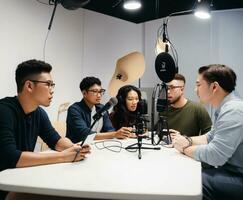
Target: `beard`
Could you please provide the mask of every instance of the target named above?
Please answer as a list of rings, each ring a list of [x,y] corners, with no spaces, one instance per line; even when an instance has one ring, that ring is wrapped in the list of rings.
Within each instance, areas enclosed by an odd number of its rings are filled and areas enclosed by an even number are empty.
[[[172,99],[168,101],[170,105],[173,104],[175,104],[180,100],[181,96],[179,96],[174,99]]]

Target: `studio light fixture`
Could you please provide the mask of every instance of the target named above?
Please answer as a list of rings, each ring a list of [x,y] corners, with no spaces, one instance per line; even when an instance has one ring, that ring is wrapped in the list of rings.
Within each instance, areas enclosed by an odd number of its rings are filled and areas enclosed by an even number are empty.
[[[208,1],[206,0],[197,0],[197,2],[194,13],[195,16],[201,19],[209,19],[211,17],[210,12],[210,5]]]
[[[124,2],[123,7],[128,10],[136,10],[140,8],[141,8],[142,5],[140,0],[124,0]]]
[[[163,52],[168,53],[170,49],[171,51],[171,53],[174,54],[174,58],[176,58],[176,62],[177,62],[177,58],[176,54],[177,54],[175,49],[169,39],[167,27],[168,22],[170,17],[173,16],[177,16],[181,15],[190,14],[194,13],[195,16],[201,19],[207,19],[211,17],[210,12],[211,8],[213,5],[213,0],[196,0],[196,1],[192,9],[190,10],[181,11],[172,13],[166,18],[163,20],[163,24],[159,27],[157,31],[157,35],[155,47],[155,52],[156,56]],[[210,1],[211,3],[208,2]]]

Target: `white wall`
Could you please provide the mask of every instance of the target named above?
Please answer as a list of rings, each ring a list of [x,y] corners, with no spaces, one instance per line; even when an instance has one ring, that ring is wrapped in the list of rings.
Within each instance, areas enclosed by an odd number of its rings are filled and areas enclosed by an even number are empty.
[[[136,25],[132,23],[82,9],[71,11],[65,9],[60,5],[58,5],[52,28],[49,34],[46,47],[46,61],[50,63],[53,67],[53,78],[56,83],[54,98],[51,106],[47,110],[49,115],[52,120],[56,119],[58,105],[66,101],[72,102],[81,100],[81,94],[79,88],[79,83],[83,77],[92,75],[97,76],[102,80],[104,88],[107,88],[110,79],[115,68],[115,64],[117,59],[132,51],[141,51],[142,37],[142,25]],[[14,78],[14,74],[17,64],[25,60],[33,58],[39,59],[43,59],[43,48],[49,22],[53,7],[41,4],[34,0],[0,0],[0,25],[1,29],[0,34],[0,64],[1,68],[0,79],[0,98],[7,96],[12,96],[16,94],[16,87]],[[104,101],[110,97],[105,96]]]
[[[175,46],[178,53],[179,61],[179,73],[184,74],[187,80],[186,89],[186,96],[194,100],[198,100],[194,92],[194,87],[198,68],[202,65],[216,63],[227,64],[235,70],[238,76],[238,89],[241,94],[243,94],[243,90],[239,86],[243,84],[243,70],[241,66],[243,63],[242,49],[243,43],[242,34],[243,36],[243,28],[242,24],[243,18],[243,9],[238,10],[222,11],[212,12],[212,16],[210,20],[204,21],[196,18],[192,15],[188,15],[173,17],[170,18],[168,25],[169,36],[171,41]],[[161,18],[160,20],[156,20],[145,23],[145,56],[147,64],[146,74],[142,77],[142,87],[150,87],[161,81],[157,77],[154,67],[155,55],[154,51],[155,45],[155,40],[158,28],[163,22]]]
[[[34,58],[39,59],[43,59],[43,48],[49,22],[53,7],[41,4],[34,0],[20,0],[1,0],[0,5],[1,9],[0,16],[1,31],[0,32],[0,41],[1,45],[0,52],[1,57],[0,61],[1,65],[1,76],[0,81],[1,89],[0,91],[1,97],[8,96],[16,95],[16,87],[14,78],[14,74],[17,64],[25,60]],[[51,63],[53,67],[53,78],[57,85],[52,106],[47,109],[52,119],[55,119],[57,115],[57,106],[62,102],[77,99],[79,96],[78,92],[73,92],[71,89],[73,84],[78,84],[81,71],[81,63],[82,43],[81,39],[83,34],[82,27],[82,10],[68,12],[59,6],[56,13],[51,32],[50,32],[46,48],[46,61]]]
[[[46,61],[53,65],[53,77],[57,85],[56,86],[54,98],[52,105],[47,110],[49,115],[52,120],[56,118],[58,105],[63,102],[68,101],[72,102],[80,100],[81,96],[79,89],[79,83],[82,78],[90,75],[97,76],[102,80],[104,88],[107,88],[109,81],[113,74],[117,59],[132,51],[143,51],[146,59],[146,70],[144,75],[141,79],[141,87],[153,87],[159,80],[155,72],[154,65],[155,56],[154,51],[157,30],[163,20],[156,20],[141,24],[136,24],[82,9],[71,11],[65,9],[60,5],[58,5],[52,28],[47,41],[46,52]],[[207,21],[202,21],[197,19],[192,15],[171,17],[168,25],[169,35],[178,52],[179,58],[179,72],[184,74],[187,79],[186,95],[195,101],[197,98],[193,91],[198,67],[205,64],[214,63],[222,63],[227,64],[233,68],[237,73],[239,86],[243,84],[243,69],[241,66],[243,63],[243,58],[241,49],[243,45],[242,34],[243,36],[243,9],[238,10],[213,12],[211,20]],[[17,64],[27,59],[34,58],[39,59],[43,58],[43,47],[46,34],[53,7],[41,4],[34,0],[0,0],[0,65],[1,69],[0,78],[0,98],[7,96],[11,96],[16,94],[16,89],[14,75]],[[240,93],[243,93],[242,88],[238,87]],[[105,96],[104,102],[110,97]]]
[[[116,66],[116,60],[133,51],[142,51],[142,25],[139,25],[118,19],[116,18],[110,17],[93,12],[85,12],[84,37],[84,48],[83,63],[82,78],[91,75],[101,77],[103,87],[107,88]],[[104,97],[104,101],[108,99],[108,91]],[[137,85],[137,81],[133,84]]]
[[[243,44],[243,9],[238,9],[240,10],[236,10],[221,12],[216,12],[213,18],[211,29],[212,34],[211,39],[212,37],[211,59],[210,57],[211,63],[222,63],[231,66],[234,70],[236,72],[238,81],[237,82],[237,89],[239,93],[243,96],[243,56],[242,52]]]

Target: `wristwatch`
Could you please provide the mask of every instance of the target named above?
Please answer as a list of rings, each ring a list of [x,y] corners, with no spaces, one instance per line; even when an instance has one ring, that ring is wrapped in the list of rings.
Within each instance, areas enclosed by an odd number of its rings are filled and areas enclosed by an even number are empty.
[[[192,146],[192,138],[185,135],[183,135],[185,138],[189,143],[187,146],[183,147],[182,151],[183,155],[184,153],[185,155],[184,150],[190,146]]]

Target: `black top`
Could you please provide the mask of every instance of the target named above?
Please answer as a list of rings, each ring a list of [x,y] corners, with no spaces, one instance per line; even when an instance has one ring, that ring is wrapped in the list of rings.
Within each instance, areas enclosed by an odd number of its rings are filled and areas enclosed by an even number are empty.
[[[127,112],[122,113],[113,111],[114,112],[111,112],[109,116],[113,126],[116,129],[114,130],[118,130],[123,127],[131,127],[136,126],[139,115],[135,114],[137,113],[127,111]],[[123,116],[119,116],[122,114],[123,114]]]
[[[7,97],[0,100],[0,171],[9,168],[15,168],[18,161],[23,150],[24,151],[33,151],[37,140],[37,136],[40,136],[45,143],[51,148],[54,149],[56,144],[60,138],[60,136],[55,130],[52,126],[50,121],[46,113],[43,109],[39,107],[34,111],[28,114],[25,114],[17,98],[18,97]]]

